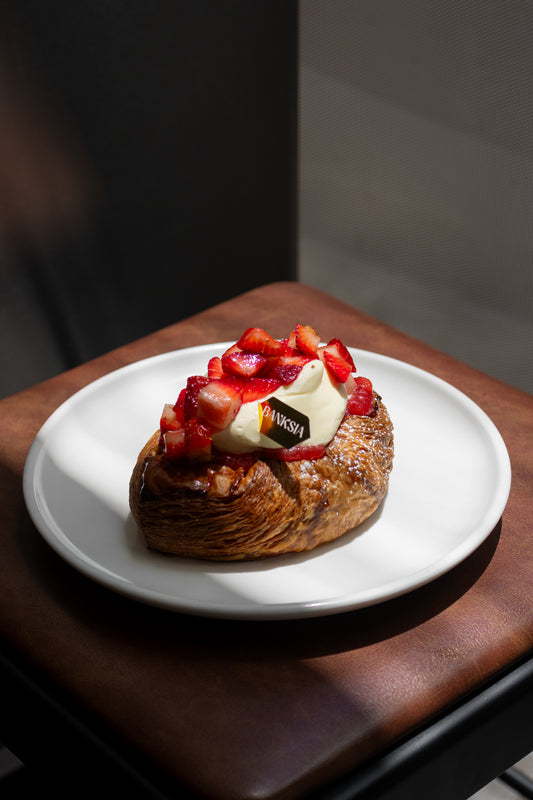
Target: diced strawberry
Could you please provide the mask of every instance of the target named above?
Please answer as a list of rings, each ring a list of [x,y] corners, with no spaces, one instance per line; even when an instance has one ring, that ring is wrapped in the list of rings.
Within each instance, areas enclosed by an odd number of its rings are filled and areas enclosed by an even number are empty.
[[[298,355],[298,350],[295,348],[290,346],[288,337],[280,340],[280,344],[282,345],[283,349],[283,355],[291,356],[292,355]]]
[[[260,376],[248,378],[235,376],[222,379],[221,382],[232,388],[240,394],[243,403],[251,402],[264,397],[273,392],[282,385],[280,380],[272,377],[264,377]]]
[[[336,354],[324,347],[321,351],[319,348],[319,356],[326,366],[331,377],[338,382],[343,383],[348,379],[351,373],[349,365],[341,358]]]
[[[237,351],[222,355],[221,364],[224,372],[243,377],[251,377],[258,374],[267,363],[267,358],[260,354]]]
[[[185,452],[189,460],[194,462],[209,461],[211,457],[211,451],[212,433],[210,427],[206,424],[195,418],[186,421],[185,426]]]
[[[276,359],[272,359],[263,372],[264,375],[278,379],[284,384],[291,383],[299,374],[303,366],[311,360],[311,356],[297,355],[283,355]]]
[[[254,377],[245,381],[242,391],[242,396],[243,402],[253,402],[266,396],[275,391],[280,387],[281,381],[275,378],[259,377]]]
[[[298,353],[294,355],[287,355],[281,356],[278,360],[278,364],[284,366],[293,365],[301,367],[313,360],[314,360],[312,356],[305,355]]]
[[[207,371],[209,380],[213,380],[224,377],[224,370],[222,364],[221,358],[217,356],[210,358],[208,363],[208,367]]]
[[[205,386],[201,388],[198,394],[198,418],[203,419],[216,429],[221,430],[227,427],[233,420],[237,414],[242,404],[241,393],[229,385],[225,384],[223,380],[217,380],[209,383]]]
[[[183,426],[183,419],[179,418],[174,408],[171,404],[165,404],[162,413],[160,421],[160,429],[162,433],[172,430],[180,430]]]
[[[186,392],[186,388],[183,388],[180,392],[178,396],[177,400],[173,408],[177,418],[183,424],[185,418],[184,411],[184,407]]]
[[[223,356],[228,355],[235,352],[241,352],[241,348],[237,345],[239,344],[235,344],[231,346],[224,352]]]
[[[197,413],[198,403],[198,396],[200,389],[207,385],[209,382],[209,378],[205,376],[197,375],[188,378],[184,400],[184,417],[186,421],[195,417]]]
[[[288,347],[292,350],[296,351],[297,349],[296,329],[292,330],[288,338],[287,343]]]
[[[369,415],[373,409],[374,405],[373,397],[364,392],[360,393],[356,391],[349,396],[347,404],[347,412],[352,415],[364,416]]]
[[[238,347],[245,351],[267,356],[275,356],[283,354],[283,345],[278,341],[273,338],[261,328],[249,328],[243,334],[237,343]]]
[[[325,346],[318,349],[318,356],[325,364],[331,376],[339,382],[343,383],[347,381],[351,373],[355,371],[355,366],[352,358],[349,352],[339,339],[333,339]]]
[[[348,396],[350,395],[356,386],[355,380],[355,376],[352,372],[348,378],[345,382],[345,388]]]
[[[222,384],[226,386],[230,387],[239,394],[242,401],[242,396],[244,387],[247,382],[245,378],[233,375],[225,374],[223,378],[219,379]]]
[[[163,452],[167,458],[174,460],[184,457],[185,453],[185,428],[182,427],[178,430],[169,430],[163,433],[162,440]]]
[[[347,411],[349,414],[362,416],[369,415],[374,409],[374,400],[372,382],[368,379],[362,376],[356,378],[354,388],[348,398],[347,405]]]
[[[363,389],[372,394],[373,388],[372,382],[368,378],[361,376],[357,376],[355,379],[355,383],[359,389]]]
[[[352,357],[349,351],[346,346],[342,343],[340,339],[335,338],[329,341],[328,344],[330,346],[335,346],[338,350],[340,356],[345,359],[350,366],[352,372],[356,372],[356,368]]]
[[[316,460],[324,457],[326,450],[326,445],[297,445],[291,448],[283,448],[268,450],[264,452],[264,457],[269,459],[286,461],[287,462],[301,460]]]
[[[297,323],[295,333],[296,342],[298,350],[304,354],[314,357],[317,357],[317,351],[320,341],[320,337],[310,325],[303,326]]]
[[[303,366],[301,366],[295,364],[291,365],[278,365],[273,373],[279,378],[283,385],[287,385],[293,382],[299,375]]]

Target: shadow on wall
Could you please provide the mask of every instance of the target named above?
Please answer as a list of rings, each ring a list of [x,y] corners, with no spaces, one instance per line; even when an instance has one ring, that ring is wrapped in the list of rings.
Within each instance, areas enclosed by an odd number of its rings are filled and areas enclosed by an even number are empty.
[[[297,47],[296,3],[283,0],[268,3],[228,2],[129,4],[126,0],[80,5],[28,0],[5,5],[0,33],[0,111],[3,121],[0,136],[0,334],[5,344],[0,350],[0,395],[6,395],[263,282],[295,278],[295,186]]]

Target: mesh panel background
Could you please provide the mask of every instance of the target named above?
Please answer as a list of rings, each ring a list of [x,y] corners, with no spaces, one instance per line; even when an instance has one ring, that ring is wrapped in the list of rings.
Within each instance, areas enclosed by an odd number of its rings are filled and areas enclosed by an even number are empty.
[[[428,0],[302,0],[300,7],[299,189],[300,211],[299,279],[328,291],[334,295],[496,377],[531,392],[533,383],[533,6],[529,2],[481,0],[456,1]]]

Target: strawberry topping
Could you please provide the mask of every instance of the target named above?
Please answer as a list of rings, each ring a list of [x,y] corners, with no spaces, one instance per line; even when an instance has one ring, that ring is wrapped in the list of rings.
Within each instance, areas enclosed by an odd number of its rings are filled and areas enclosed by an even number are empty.
[[[180,419],[173,406],[169,404],[165,404],[163,410],[160,421],[160,431],[163,433],[172,430],[181,430],[183,423],[183,413]]]
[[[185,418],[184,409],[185,399],[187,391],[184,387],[180,392],[178,396],[177,400],[173,408],[174,411],[178,420],[179,420],[182,424]]]
[[[236,344],[244,351],[269,356],[277,356],[283,354],[283,345],[278,341],[273,338],[261,328],[248,328]]]
[[[208,370],[207,372],[209,380],[215,380],[223,377],[225,373],[222,364],[221,358],[217,356],[210,358],[208,365]]]
[[[283,384],[288,384],[293,382],[298,376],[303,366],[311,360],[311,357],[296,353],[294,354],[280,356],[279,358],[268,360],[270,361],[263,373],[277,379]]]
[[[373,393],[373,389],[371,381],[367,378],[358,376],[355,380],[354,388],[348,398],[347,405],[347,413],[354,415],[366,416],[371,415],[374,410],[375,403]]]
[[[198,406],[198,395],[201,389],[209,383],[209,378],[205,376],[195,375],[188,378],[187,383],[183,406],[184,412],[184,419],[188,420],[196,417]]]
[[[318,355],[325,363],[332,377],[341,383],[345,383],[348,379],[351,373],[355,371],[355,366],[352,358],[349,352],[339,339],[332,339],[327,345],[318,349]]]
[[[242,404],[241,393],[236,389],[220,380],[210,381],[206,386],[201,388],[198,394],[198,418],[205,420],[208,424],[217,429],[222,430],[230,424],[236,416]]]
[[[172,460],[175,460],[183,457],[186,453],[185,444],[185,428],[182,427],[178,430],[169,430],[163,433],[161,445],[166,457]]]
[[[185,452],[188,459],[195,462],[204,461],[209,461],[211,458],[212,432],[208,425],[195,418],[186,420],[184,430],[185,448]]]
[[[320,341],[320,337],[310,325],[304,326],[297,324],[295,331],[296,346],[299,351],[305,354],[313,357],[317,357],[317,351]]]
[[[250,353],[242,351],[234,351],[223,355],[221,361],[222,368],[225,373],[244,377],[252,377],[260,372],[266,365],[268,361],[267,357],[257,353]]]
[[[243,382],[242,388],[242,399],[244,403],[251,402],[261,399],[275,391],[282,385],[282,381],[276,378],[260,377],[255,377]]]
[[[258,458],[288,461],[323,458],[327,446],[299,444],[295,446],[261,450],[243,454],[222,453],[213,446],[213,434],[223,430],[233,422],[243,403],[250,403],[266,399],[282,386],[290,384],[297,379],[303,367],[309,362],[318,358],[323,362],[333,383],[344,384],[348,396],[346,413],[360,415],[373,415],[376,408],[372,384],[366,377],[355,377],[355,366],[350,352],[338,338],[330,340],[326,346],[320,346],[320,337],[311,326],[297,324],[287,338],[279,340],[273,338],[261,328],[248,328],[236,343],[228,348],[221,356],[214,356],[208,362],[206,375],[193,375],[187,379],[186,387],[181,390],[175,404],[165,404],[160,421],[160,451],[170,460],[185,458],[193,462],[208,462],[247,469]]]
[[[294,352],[297,352],[298,347],[297,342],[296,333],[296,329],[294,329],[290,334],[287,340],[286,341],[287,347]]]
[[[303,365],[293,364],[278,364],[273,370],[273,375],[277,377],[283,385],[287,385],[293,382],[297,378],[301,371]]]

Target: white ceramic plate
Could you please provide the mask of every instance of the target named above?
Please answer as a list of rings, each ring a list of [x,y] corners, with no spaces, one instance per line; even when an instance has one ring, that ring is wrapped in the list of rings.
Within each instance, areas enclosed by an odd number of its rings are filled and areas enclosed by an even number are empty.
[[[507,450],[495,426],[476,404],[450,385],[428,373],[400,361],[364,351],[351,349],[359,374],[370,377],[387,406],[395,427],[395,459],[388,492],[380,509],[366,523],[332,543],[305,554],[235,564],[213,563],[170,557],[148,551],[128,510],[128,487],[130,475],[140,449],[157,427],[163,403],[174,402],[188,375],[204,372],[209,356],[223,352],[229,342],[173,352],[141,361],[104,376],[72,396],[45,422],[30,450],[24,470],[24,493],[28,511],[42,536],[60,556],[87,576],[124,595],[157,606],[193,614],[233,618],[292,618],[324,615],[371,605],[407,592],[426,583],[455,566],[478,547],[496,525],[507,503],[511,474]]]

